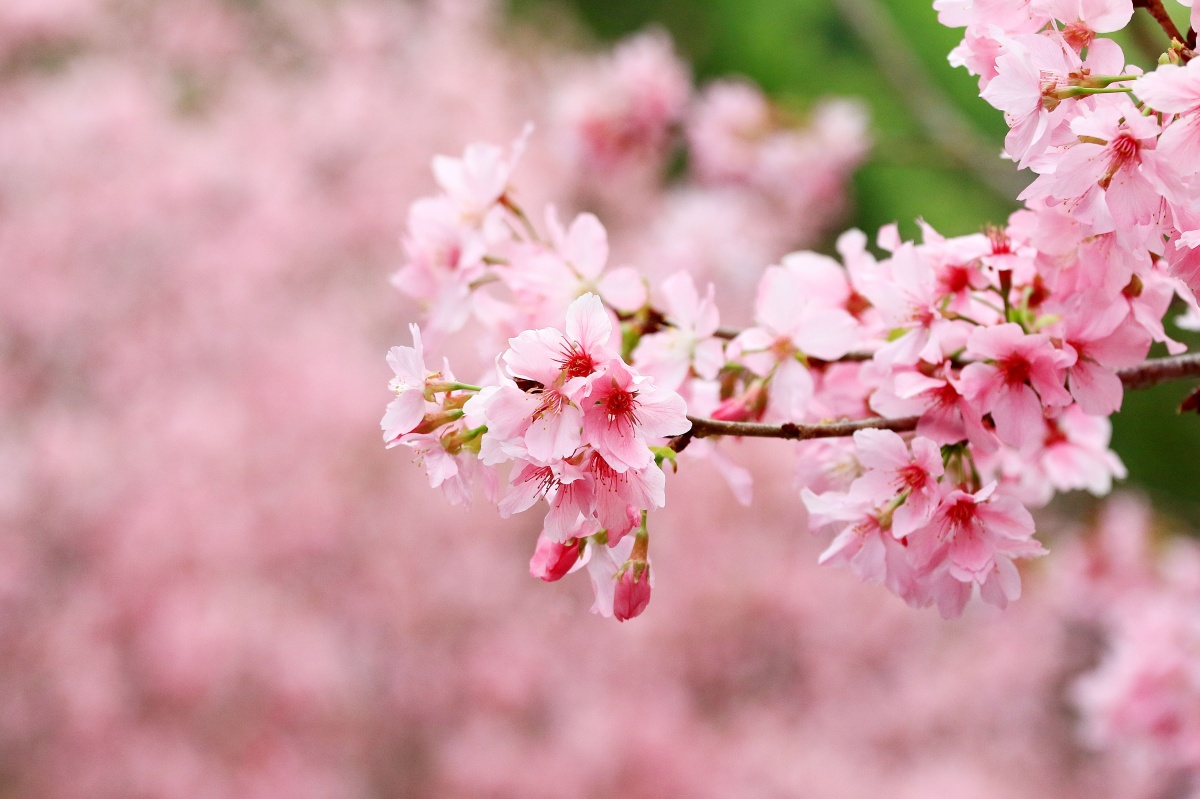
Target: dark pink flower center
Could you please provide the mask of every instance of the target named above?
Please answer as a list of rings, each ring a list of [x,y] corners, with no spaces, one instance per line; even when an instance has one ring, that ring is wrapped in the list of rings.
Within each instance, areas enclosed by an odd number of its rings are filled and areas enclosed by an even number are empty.
[[[902,485],[905,489],[914,490],[921,488],[927,481],[927,473],[921,466],[915,463],[911,463],[898,471],[898,475],[901,481]]]
[[[573,343],[561,351],[561,357],[556,361],[562,366],[562,373],[567,379],[590,376],[595,370],[595,363],[591,356],[577,343]]]
[[[931,405],[938,408],[945,409],[953,408],[958,402],[961,396],[954,386],[947,382],[941,386],[931,391],[932,399]]]
[[[945,268],[939,276],[939,282],[943,292],[947,294],[959,294],[970,286],[970,272],[967,267],[959,265],[953,265]]]
[[[1060,444],[1069,442],[1067,435],[1061,430],[1057,424],[1050,420],[1047,420],[1047,431],[1045,436],[1043,445],[1047,448]]]
[[[1014,355],[1002,360],[997,363],[1006,385],[1014,386],[1026,383],[1029,379],[1031,374],[1031,364],[1023,357]]]
[[[638,392],[630,392],[619,388],[614,379],[612,391],[607,396],[604,401],[605,410],[610,419],[632,416],[634,410],[638,404],[636,398]]]
[[[1114,156],[1114,160],[1115,164],[1119,165],[1134,159],[1138,154],[1140,150],[1140,145],[1136,138],[1127,132],[1119,134],[1113,141],[1111,145]]]
[[[947,531],[951,537],[956,537],[965,531],[969,530],[973,527],[976,517],[976,505],[973,501],[962,499],[949,506],[945,512],[945,516],[947,523]]]

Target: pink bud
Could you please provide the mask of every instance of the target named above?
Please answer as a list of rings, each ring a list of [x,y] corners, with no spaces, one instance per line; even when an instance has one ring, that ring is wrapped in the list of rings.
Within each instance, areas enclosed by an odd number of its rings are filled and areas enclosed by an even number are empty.
[[[761,417],[766,406],[767,396],[761,381],[756,381],[742,394],[722,401],[712,413],[711,417],[718,420],[738,422]]]
[[[615,618],[621,622],[639,616],[649,604],[652,588],[649,562],[641,561],[630,561],[620,575],[615,591],[613,610]]]
[[[556,542],[548,538],[543,534],[539,538],[535,552],[530,562],[530,569],[531,575],[548,582],[558,581],[570,571],[578,559],[580,552],[580,547],[577,539],[571,539],[565,543]]]
[[[711,413],[711,418],[723,421],[746,421],[750,415],[750,410],[745,401],[745,398],[740,396],[730,398],[720,403]]]

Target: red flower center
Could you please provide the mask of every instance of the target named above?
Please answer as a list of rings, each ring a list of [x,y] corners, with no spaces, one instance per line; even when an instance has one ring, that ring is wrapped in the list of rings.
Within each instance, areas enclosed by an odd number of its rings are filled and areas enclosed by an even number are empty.
[[[636,400],[637,392],[630,392],[618,387],[614,380],[612,390],[603,401],[607,415],[611,418],[629,417],[638,404]]]
[[[1023,384],[1029,380],[1031,373],[1031,366],[1025,358],[1018,356],[1012,356],[997,363],[1006,384],[1012,386]]]
[[[585,377],[592,374],[595,370],[595,363],[589,354],[584,351],[579,344],[573,342],[570,346],[561,351],[562,357],[556,361],[562,366],[562,374],[568,379],[579,377]]]

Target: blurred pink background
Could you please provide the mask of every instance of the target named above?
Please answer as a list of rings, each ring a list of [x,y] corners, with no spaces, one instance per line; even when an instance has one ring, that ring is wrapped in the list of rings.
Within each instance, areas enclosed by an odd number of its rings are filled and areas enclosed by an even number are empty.
[[[527,574],[538,522],[451,507],[402,451],[385,452],[378,434],[389,372],[383,356],[418,312],[387,280],[404,261],[400,237],[410,202],[433,188],[429,159],[478,140],[508,144],[529,118],[539,126],[519,173],[525,201],[599,210],[613,233],[616,259],[716,280],[729,304],[750,298],[758,267],[838,224],[846,175],[866,149],[865,123],[851,106],[832,107],[802,138],[831,169],[819,178],[774,187],[709,171],[687,186],[663,186],[653,137],[598,164],[583,133],[623,90],[620,65],[506,22],[500,5],[474,0],[410,3],[375,0],[6,0],[0,7],[0,739],[0,797],[122,799],[449,797],[1183,797],[1182,781],[1092,748],[1069,685],[1101,657],[1100,626],[1063,593],[1095,578],[1070,558],[1033,567],[1027,597],[1003,615],[979,610],[948,624],[840,571],[821,571],[792,481],[792,451],[781,442],[735,448],[756,477],[754,506],[745,509],[710,466],[684,461],[655,523],[656,598],[645,616],[623,625],[590,616],[586,580],[544,585]],[[651,73],[693,89],[660,35],[642,40]]]

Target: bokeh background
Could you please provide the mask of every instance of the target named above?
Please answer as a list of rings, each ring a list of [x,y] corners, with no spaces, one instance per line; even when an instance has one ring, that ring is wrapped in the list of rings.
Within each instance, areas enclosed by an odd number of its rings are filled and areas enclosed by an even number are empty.
[[[525,201],[604,211],[622,258],[699,260],[731,299],[746,295],[759,267],[796,245],[830,251],[836,229],[924,219],[951,235],[1006,217],[1018,178],[996,160],[1003,123],[943,61],[956,39],[922,2],[496,0],[4,0],[0,23],[0,797],[180,797],[859,797],[1184,796],[1178,764],[1117,752],[1090,726],[1076,683],[1107,651],[1093,584],[1141,568],[1140,537],[1182,529],[1127,504],[1107,527],[1134,539],[1115,564],[1085,551],[1075,535],[1099,519],[1094,501],[1073,497],[1042,520],[1055,555],[1029,569],[1027,597],[1003,615],[978,610],[951,624],[814,563],[821,544],[807,533],[786,445],[747,445],[736,454],[755,479],[756,502],[747,509],[709,466],[685,463],[655,524],[656,597],[646,615],[623,626],[588,615],[590,589],[581,578],[544,586],[526,574],[537,521],[498,521],[493,508],[452,508],[401,451],[383,451],[377,425],[387,399],[386,348],[404,342],[417,309],[387,283],[405,257],[401,239],[410,202],[434,189],[428,159],[478,140],[510,142],[529,118],[540,126],[518,175]],[[568,110],[611,76],[613,43],[652,25],[651,63],[670,37],[698,83],[741,75],[768,91],[810,162],[836,170],[785,185],[800,217],[761,215],[763,197],[685,181],[686,163],[605,182],[572,160]],[[1130,397],[1115,434],[1133,481],[1184,520],[1195,516],[1197,422],[1175,417],[1179,386]],[[857,97],[870,112],[864,129],[852,113],[822,133],[822,98]]]

